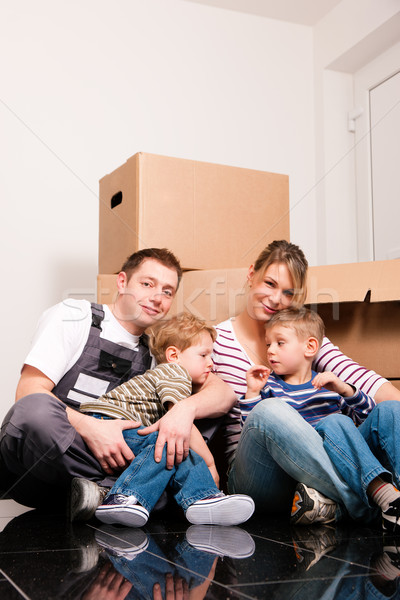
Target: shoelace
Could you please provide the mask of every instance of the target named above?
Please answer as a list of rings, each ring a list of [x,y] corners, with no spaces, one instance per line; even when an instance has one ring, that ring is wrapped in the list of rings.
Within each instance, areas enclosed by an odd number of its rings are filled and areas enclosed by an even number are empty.
[[[114,500],[115,504],[123,504],[128,505],[137,504],[137,500],[135,496],[128,496],[121,494],[116,494]]]

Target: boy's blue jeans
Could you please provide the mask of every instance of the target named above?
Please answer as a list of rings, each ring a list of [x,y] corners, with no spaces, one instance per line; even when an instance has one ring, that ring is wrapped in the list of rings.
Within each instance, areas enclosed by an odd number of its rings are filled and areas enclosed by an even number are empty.
[[[188,458],[170,470],[166,469],[166,448],[164,447],[161,461],[157,464],[154,459],[155,444],[158,436],[157,432],[144,436],[140,436],[137,429],[123,430],[124,440],[135,455],[134,459],[118,478],[108,494],[115,494],[134,495],[140,504],[150,512],[154,507],[168,485],[172,490],[176,501],[185,511],[195,501],[216,495],[219,491],[203,458],[190,449]]]
[[[352,518],[368,521],[375,517],[374,511],[363,502],[356,490],[346,482],[335,467],[324,445],[323,439],[315,429],[303,419],[296,410],[279,398],[272,398],[260,401],[247,418],[243,428],[233,464],[229,473],[228,486],[230,493],[245,493],[251,496],[255,502],[257,510],[275,513],[290,512],[295,487],[298,480],[318,490],[338,503],[337,519],[348,515]]]
[[[378,404],[371,412],[363,423],[357,428],[349,417],[340,414],[330,415],[319,422],[316,428],[323,441],[324,448],[342,477],[357,494],[365,505],[375,507],[374,503],[370,504],[366,491],[368,486],[377,476],[381,476],[384,480],[393,482],[397,488],[400,483],[400,401],[385,401]]]

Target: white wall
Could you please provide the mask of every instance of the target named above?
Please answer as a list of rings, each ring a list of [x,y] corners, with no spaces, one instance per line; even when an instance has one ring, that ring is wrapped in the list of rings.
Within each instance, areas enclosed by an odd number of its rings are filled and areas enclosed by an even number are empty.
[[[97,269],[98,180],[138,151],[148,152],[290,174],[292,240],[303,247],[313,265],[317,259],[317,226],[315,200],[313,50],[312,29],[177,0],[27,0],[2,0],[0,20],[1,85],[0,104],[1,200],[2,348],[2,389],[0,418],[11,404],[19,372],[38,318],[43,309],[69,295],[94,298]]]
[[[373,259],[367,248],[371,245],[366,236],[361,243],[360,238],[363,234],[357,224],[361,219],[370,233],[370,229],[367,225],[370,219],[363,213],[368,210],[367,202],[356,195],[366,191],[365,172],[362,181],[356,181],[356,134],[348,132],[348,112],[360,104],[354,95],[354,74],[400,40],[400,2],[396,0],[343,0],[314,27],[315,108],[316,154],[316,194],[318,227],[317,254],[319,264],[331,264]],[[382,69],[382,79],[387,74]]]

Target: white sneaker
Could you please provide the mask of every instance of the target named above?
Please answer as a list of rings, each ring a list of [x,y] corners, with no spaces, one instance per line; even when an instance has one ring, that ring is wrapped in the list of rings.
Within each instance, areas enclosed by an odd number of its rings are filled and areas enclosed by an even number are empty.
[[[337,507],[336,502],[328,498],[318,491],[308,487],[302,483],[298,483],[294,495],[290,520],[292,525],[308,525],[314,523],[328,523],[335,520]]]
[[[251,497],[242,494],[226,495],[222,493],[215,496],[197,501],[190,505],[185,514],[188,521],[193,524],[208,525],[237,525],[246,521],[252,516],[255,507],[254,502]]]
[[[186,538],[189,544],[199,550],[222,556],[227,556],[232,558],[243,559],[252,556],[255,550],[255,543],[251,535],[247,532],[239,527],[229,526],[226,527],[213,525],[191,525],[186,532]]]
[[[118,524],[130,527],[140,527],[146,524],[149,517],[149,513],[144,507],[137,503],[137,499],[134,495],[129,496],[121,494],[110,494],[96,510],[95,515],[101,522],[109,524]]]
[[[149,543],[147,535],[140,529],[125,528],[115,527],[111,525],[103,525],[95,531],[95,538],[98,544],[107,550],[112,555],[125,557],[131,560],[146,549]]]

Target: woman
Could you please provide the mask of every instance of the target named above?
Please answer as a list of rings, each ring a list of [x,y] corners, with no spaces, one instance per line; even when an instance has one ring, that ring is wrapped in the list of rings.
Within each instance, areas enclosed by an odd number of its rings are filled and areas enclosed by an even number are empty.
[[[228,483],[230,493],[247,493],[255,500],[257,509],[272,512],[288,511],[291,506],[296,483],[301,482],[325,495],[338,503],[337,519],[347,513],[353,518],[370,518],[370,512],[357,496],[337,474],[323,446],[322,440],[316,431],[293,409],[282,400],[272,399],[259,403],[248,417],[241,433],[239,408],[235,407],[228,417],[226,426],[228,458],[231,462]],[[306,280],[308,264],[303,252],[295,245],[285,241],[275,241],[268,246],[249,269],[247,279],[249,289],[246,308],[236,317],[221,323],[216,327],[218,334],[214,347],[214,362],[218,375],[233,388],[236,394],[241,395],[246,391],[245,373],[252,364],[267,364],[267,352],[264,335],[264,325],[274,313],[290,305],[302,305],[306,297]],[[374,397],[376,402],[392,399],[400,400],[400,392],[387,381],[375,373],[361,367],[342,354],[326,337],[313,366],[316,371],[331,370],[348,383],[355,383],[364,392]]]

